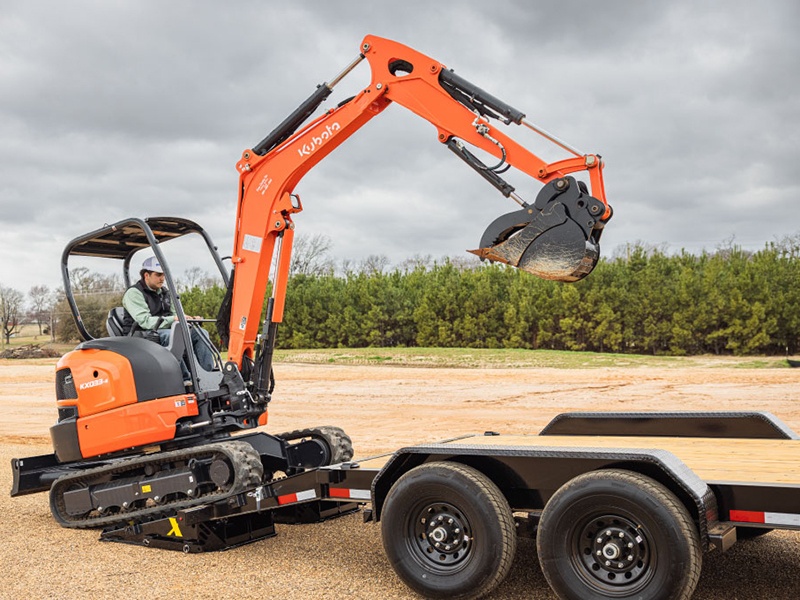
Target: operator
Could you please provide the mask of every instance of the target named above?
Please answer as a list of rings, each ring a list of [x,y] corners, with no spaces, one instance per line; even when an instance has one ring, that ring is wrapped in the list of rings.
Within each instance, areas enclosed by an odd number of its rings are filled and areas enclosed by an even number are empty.
[[[172,323],[178,320],[175,308],[171,304],[169,293],[164,286],[165,280],[164,271],[157,258],[153,256],[143,261],[139,281],[127,289],[121,302],[124,308],[123,332],[127,336],[135,326],[144,331],[157,333],[159,343],[163,346],[167,346],[170,339]],[[190,327],[192,345],[199,364],[208,372],[214,368],[214,357],[207,343],[200,337],[207,334],[202,328]],[[190,384],[190,374],[183,360],[180,361],[185,384]]]

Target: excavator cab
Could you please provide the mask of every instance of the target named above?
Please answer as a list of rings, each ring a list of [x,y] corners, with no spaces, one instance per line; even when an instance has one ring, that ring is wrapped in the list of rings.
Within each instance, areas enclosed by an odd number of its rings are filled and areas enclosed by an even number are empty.
[[[66,297],[82,342],[59,360],[56,375],[56,387],[59,421],[50,429],[55,451],[62,463],[172,440],[186,433],[196,432],[204,427],[196,424],[208,422],[200,398],[218,393],[224,376],[223,364],[218,351],[205,335],[192,335],[192,328],[201,326],[187,320],[176,291],[175,282],[162,248],[163,244],[192,233],[199,235],[207,247],[223,281],[227,284],[228,274],[209,235],[197,224],[187,219],[159,217],[141,220],[134,218],[118,222],[74,239],[66,247],[62,256],[62,273]],[[152,252],[164,268],[165,284],[179,319],[172,324],[169,340],[166,346],[122,329],[123,309],[119,306],[110,307],[104,324],[109,336],[98,335],[97,327],[88,327],[81,313],[70,270],[70,258],[91,257],[121,262],[125,289],[131,285],[130,264],[145,259]],[[200,364],[192,350],[192,337],[206,344],[215,364],[210,370]],[[187,381],[184,369],[190,373]]]

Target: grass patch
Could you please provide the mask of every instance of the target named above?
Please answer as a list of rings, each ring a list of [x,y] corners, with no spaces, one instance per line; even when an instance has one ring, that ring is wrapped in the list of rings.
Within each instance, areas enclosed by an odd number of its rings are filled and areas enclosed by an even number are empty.
[[[275,350],[275,363],[410,366],[444,368],[550,368],[573,369],[602,368],[689,368],[693,367],[776,368],[787,368],[788,364],[783,357],[719,357],[715,356],[675,357],[544,350],[434,348],[381,348],[377,355],[374,348],[356,348],[348,349]]]
[[[690,368],[694,367],[758,369],[771,368],[789,368],[787,361],[784,357],[759,357],[705,356],[679,357],[545,350],[500,349],[428,348],[363,348],[339,349],[292,350],[276,349],[274,361],[280,363],[429,367],[434,368],[549,368],[572,369],[613,368]],[[37,344],[57,349],[62,354],[74,349],[75,343],[52,343],[49,335],[38,335],[38,328],[34,325],[26,325],[20,334],[11,338],[9,347]],[[222,352],[223,360],[227,360],[227,352]],[[2,344],[0,350],[8,347]]]

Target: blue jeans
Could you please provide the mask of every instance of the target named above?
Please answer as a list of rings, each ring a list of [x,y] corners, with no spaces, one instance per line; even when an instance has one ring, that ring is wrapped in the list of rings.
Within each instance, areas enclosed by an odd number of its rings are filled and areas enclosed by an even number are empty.
[[[207,371],[211,371],[214,366],[214,357],[211,350],[207,344],[211,344],[208,338],[208,334],[202,327],[190,327],[190,334],[195,357],[202,368]],[[162,346],[168,346],[170,339],[171,329],[158,329],[159,339]],[[190,374],[184,360],[180,361],[182,373],[184,380],[190,379]]]

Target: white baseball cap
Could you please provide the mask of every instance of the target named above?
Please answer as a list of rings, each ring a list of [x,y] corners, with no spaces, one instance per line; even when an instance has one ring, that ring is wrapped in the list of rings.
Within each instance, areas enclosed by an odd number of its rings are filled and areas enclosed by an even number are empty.
[[[163,274],[164,271],[158,259],[154,256],[146,258],[142,265],[142,269],[145,270]]]

